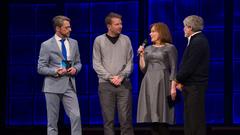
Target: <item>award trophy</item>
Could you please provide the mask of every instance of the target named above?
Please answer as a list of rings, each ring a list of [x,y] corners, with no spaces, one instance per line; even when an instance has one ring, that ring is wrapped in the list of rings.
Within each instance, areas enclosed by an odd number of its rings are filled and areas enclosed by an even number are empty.
[[[66,60],[62,60],[61,62],[61,66],[60,64],[61,68],[69,69],[72,65],[72,61]]]

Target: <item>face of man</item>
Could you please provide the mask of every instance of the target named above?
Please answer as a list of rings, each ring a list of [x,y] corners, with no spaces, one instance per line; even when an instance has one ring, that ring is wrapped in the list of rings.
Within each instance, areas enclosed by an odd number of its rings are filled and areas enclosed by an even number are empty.
[[[66,38],[70,36],[71,30],[70,22],[65,20],[63,23],[64,24],[60,27],[57,26],[56,28],[56,32],[59,37]]]
[[[184,35],[185,37],[189,37],[193,32],[192,33],[192,28],[190,26],[186,26],[185,24],[183,31],[184,29]]]
[[[160,42],[160,35],[156,30],[154,26],[151,28],[151,30],[150,34],[149,34],[151,38],[151,42],[156,43]]]
[[[115,36],[119,35],[121,33],[122,29],[122,23],[121,19],[117,18],[112,18],[111,20],[111,24],[108,24],[107,28],[108,26],[108,32]]]

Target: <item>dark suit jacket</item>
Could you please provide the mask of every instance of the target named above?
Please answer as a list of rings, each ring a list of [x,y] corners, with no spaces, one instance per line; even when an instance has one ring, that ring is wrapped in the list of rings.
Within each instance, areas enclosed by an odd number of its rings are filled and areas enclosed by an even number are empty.
[[[178,82],[183,84],[183,85],[202,84],[207,84],[208,82],[209,61],[209,54],[210,56],[208,41],[204,34],[201,32],[197,34],[192,36],[190,40],[189,46],[187,46],[184,52],[182,60],[180,64],[179,71],[176,77],[176,78]]]

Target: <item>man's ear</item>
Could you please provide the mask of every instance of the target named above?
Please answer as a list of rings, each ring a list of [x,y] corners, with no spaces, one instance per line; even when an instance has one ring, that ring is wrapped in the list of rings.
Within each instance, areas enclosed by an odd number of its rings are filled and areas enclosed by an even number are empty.
[[[57,33],[57,31],[60,31],[60,27],[58,26],[57,25],[55,29]]]
[[[190,30],[191,28],[191,32],[193,30],[191,26],[187,26],[189,27]]]
[[[110,24],[107,24],[107,29],[110,30],[110,26],[111,28]]]

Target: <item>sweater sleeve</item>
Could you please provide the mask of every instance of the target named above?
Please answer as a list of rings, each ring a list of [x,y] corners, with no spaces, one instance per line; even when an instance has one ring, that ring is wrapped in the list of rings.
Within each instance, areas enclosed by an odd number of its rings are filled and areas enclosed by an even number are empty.
[[[98,77],[103,79],[105,80],[109,80],[111,75],[104,67],[102,64],[102,60],[101,51],[99,40],[97,37],[94,42],[93,49],[93,67],[95,71],[98,75]]]
[[[125,66],[121,72],[120,71],[119,75],[125,78],[129,77],[132,72],[133,68],[133,52],[131,42],[129,38],[127,38],[127,42],[128,46],[127,44],[128,48],[128,52],[126,58],[127,60],[125,61],[127,61]]]

